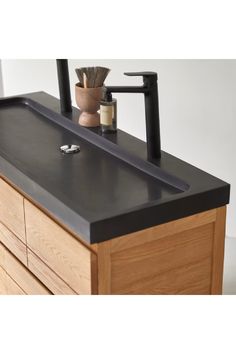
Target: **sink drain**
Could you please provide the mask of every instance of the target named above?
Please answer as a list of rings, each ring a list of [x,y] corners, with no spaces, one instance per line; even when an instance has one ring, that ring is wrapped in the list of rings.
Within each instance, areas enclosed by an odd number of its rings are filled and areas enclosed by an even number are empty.
[[[71,144],[67,144],[69,145],[64,145],[60,147],[60,151],[65,154],[71,154],[78,153],[80,150],[80,146]]]

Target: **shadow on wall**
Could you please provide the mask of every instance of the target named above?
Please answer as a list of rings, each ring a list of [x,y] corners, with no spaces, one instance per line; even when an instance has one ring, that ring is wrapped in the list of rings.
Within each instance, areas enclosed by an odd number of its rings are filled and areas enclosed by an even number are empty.
[[[1,59],[0,62],[0,97],[3,97],[3,83],[2,76],[2,72]]]

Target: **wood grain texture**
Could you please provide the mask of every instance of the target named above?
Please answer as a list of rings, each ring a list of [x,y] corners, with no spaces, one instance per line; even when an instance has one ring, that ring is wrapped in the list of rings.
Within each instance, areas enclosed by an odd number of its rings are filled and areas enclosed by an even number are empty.
[[[26,267],[27,265],[27,252],[26,245],[18,238],[7,228],[0,222],[0,242],[2,242]]]
[[[190,263],[184,266],[176,268],[171,269],[167,271],[156,275],[145,277],[140,282],[135,282],[130,286],[119,291],[117,290],[114,294],[145,295],[193,295],[206,295],[210,294],[211,288],[211,284],[210,280],[211,276],[211,259],[209,258],[207,259],[203,259],[196,263]]]
[[[181,232],[214,222],[216,218],[216,208],[211,210],[173,221],[143,230],[127,235],[121,237],[115,238],[111,240],[111,252],[117,252],[121,250],[140,245],[162,238],[166,237],[170,235],[177,234]]]
[[[10,253],[6,247],[0,244],[0,252],[3,256],[0,259],[1,262],[0,265],[6,272],[20,287],[26,294],[35,295],[45,295],[50,294],[49,290],[36,278],[31,274],[27,268],[23,265]]]
[[[14,281],[6,272],[1,266],[0,269],[0,295],[25,295],[25,293]]]
[[[136,246],[112,254],[111,259],[111,293],[116,294],[183,294],[209,294],[211,283],[211,267],[212,243],[214,228],[214,224],[212,223],[197,228],[161,238],[155,241],[149,242],[140,246]]]
[[[224,259],[225,234],[226,211],[226,207],[221,207],[216,210],[216,219],[214,233],[213,247],[212,268],[212,282],[211,293],[214,294],[222,294],[223,273]]]
[[[3,266],[5,263],[5,253],[6,255],[5,250],[6,249],[5,246],[4,247],[0,241],[0,266]]]
[[[107,242],[102,242],[98,244],[97,243],[98,269],[98,293],[102,295],[109,294],[111,293],[111,260],[110,245],[110,241],[105,241]]]
[[[28,266],[31,272],[55,295],[75,295],[76,293],[60,278],[45,264],[35,255],[32,251],[28,250]]]
[[[67,232],[69,233],[77,239],[87,248],[96,254],[96,250],[94,246],[95,244],[93,245],[88,243],[81,237],[72,229],[70,229],[68,225],[64,225],[62,221],[62,220],[55,218],[50,212],[50,211],[45,208],[35,200],[34,200],[22,190],[20,190],[9,180],[4,176],[0,175],[0,180],[2,176],[2,179],[5,183],[11,187],[23,197],[23,201],[27,200],[33,204],[34,206],[40,210],[52,220]],[[27,239],[26,242],[27,244]]]
[[[93,289],[92,280],[93,280],[91,267],[92,261],[92,253],[76,239],[63,229],[51,219],[42,212],[31,203],[25,200],[25,213],[26,223],[27,243],[29,248],[50,268],[74,290],[77,294],[91,294]]]
[[[98,293],[98,262],[97,255],[92,252],[91,253],[91,266],[90,264],[91,272],[91,294],[93,295],[97,295]]]
[[[14,189],[4,181],[0,177],[0,221],[25,243],[25,232],[24,215],[23,200],[23,196],[21,195]]]
[[[38,203],[28,196],[25,195],[24,198],[24,202],[28,201],[29,202],[44,214],[66,232],[70,234],[72,236],[77,240],[89,250],[96,254],[96,250],[92,245],[88,243],[77,233],[72,229],[70,229],[68,225],[63,224],[62,220],[59,219],[54,217],[51,212]],[[23,195],[24,195],[23,191],[22,194]]]

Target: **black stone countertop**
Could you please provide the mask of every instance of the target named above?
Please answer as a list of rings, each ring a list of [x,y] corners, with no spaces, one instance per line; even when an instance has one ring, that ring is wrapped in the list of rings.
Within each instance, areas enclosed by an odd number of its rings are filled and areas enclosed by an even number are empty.
[[[168,184],[142,172],[111,156],[105,151],[101,152],[98,148],[60,127],[39,120],[36,126],[39,131],[33,140],[29,138],[30,150],[26,144],[17,150],[17,146],[24,135],[24,119],[32,119],[32,130],[34,126],[34,118],[30,116],[30,112],[22,113],[21,130],[18,124],[9,125],[3,108],[0,118],[0,175],[6,178],[27,196],[34,201],[62,224],[89,243],[98,243],[122,235],[221,206],[228,204],[230,185],[163,151],[161,160],[156,162],[163,172],[175,176],[177,182]],[[132,155],[145,160],[146,156],[146,143],[118,129],[117,134],[107,135],[108,145],[112,148],[115,144],[124,149]],[[43,92],[37,92],[20,96],[29,98],[60,114],[59,100]],[[62,157],[58,151],[58,144],[77,143],[81,146],[81,153],[71,156]],[[79,110],[73,107],[73,113],[66,115],[71,121],[78,121]],[[90,129],[95,137],[101,134],[97,128]],[[8,134],[15,138],[17,133],[18,141],[10,140]],[[12,122],[17,118],[11,113]],[[47,134],[42,133],[47,129]]]

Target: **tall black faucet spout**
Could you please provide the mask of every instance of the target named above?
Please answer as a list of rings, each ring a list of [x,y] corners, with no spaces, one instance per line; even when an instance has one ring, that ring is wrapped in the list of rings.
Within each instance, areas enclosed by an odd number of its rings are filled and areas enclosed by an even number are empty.
[[[58,78],[59,90],[60,98],[61,112],[64,113],[68,113],[72,112],[71,96],[70,87],[69,75],[68,68],[68,60],[66,59],[57,59],[57,68]]]
[[[147,92],[146,91],[144,95],[145,103],[145,107],[146,129],[147,151],[147,157],[149,161],[153,162],[157,159],[161,158],[161,142],[160,131],[159,108],[158,91],[157,84],[152,86],[152,89]]]
[[[144,93],[148,91],[148,88],[145,86],[106,86],[106,88],[107,92],[118,93]]]

